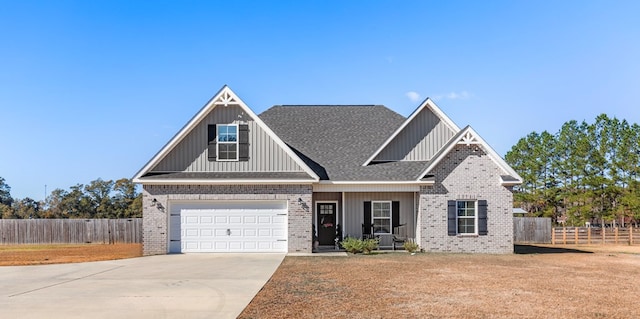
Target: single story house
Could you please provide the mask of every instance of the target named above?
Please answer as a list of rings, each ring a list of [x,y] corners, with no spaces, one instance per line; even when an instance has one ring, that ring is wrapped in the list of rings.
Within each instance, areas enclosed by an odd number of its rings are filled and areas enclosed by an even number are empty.
[[[396,236],[415,240],[422,250],[430,252],[513,253],[512,187],[523,180],[470,126],[460,128],[428,98],[407,118],[382,105],[276,105],[257,115],[226,85],[134,176],[134,181],[143,185],[143,250],[145,255],[187,252],[312,252],[315,245],[332,246],[343,237],[379,237],[381,246],[390,246]]]

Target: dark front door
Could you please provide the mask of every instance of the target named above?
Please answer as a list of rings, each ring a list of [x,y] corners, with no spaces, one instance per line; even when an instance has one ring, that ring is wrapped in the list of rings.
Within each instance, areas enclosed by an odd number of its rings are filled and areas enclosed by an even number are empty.
[[[318,240],[320,245],[333,245],[335,244],[334,240],[336,235],[336,203],[317,203],[317,218]]]

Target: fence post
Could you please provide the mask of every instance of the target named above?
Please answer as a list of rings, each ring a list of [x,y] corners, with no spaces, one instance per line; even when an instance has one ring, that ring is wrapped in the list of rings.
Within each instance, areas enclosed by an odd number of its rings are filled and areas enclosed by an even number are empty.
[[[551,235],[552,245],[555,245],[556,243],[556,238],[555,229],[557,228],[553,227],[550,229],[552,230]]]
[[[566,227],[563,226],[562,230],[564,231],[562,233],[563,245],[566,245],[567,244],[566,239]]]
[[[602,226],[602,244],[605,244],[606,242],[606,236],[605,234],[606,230],[606,226],[605,228],[603,224]]]
[[[628,227],[629,232],[629,236],[628,240],[630,246],[631,245],[633,244],[633,227],[631,226]]]
[[[578,235],[579,231],[578,227],[575,227],[574,230],[575,231],[574,236],[574,240],[575,238],[574,244],[578,244],[579,243],[579,239]]]
[[[587,230],[587,244],[591,244],[591,227],[588,227]]]
[[[615,244],[618,244],[618,227],[615,227],[614,230],[614,240]]]

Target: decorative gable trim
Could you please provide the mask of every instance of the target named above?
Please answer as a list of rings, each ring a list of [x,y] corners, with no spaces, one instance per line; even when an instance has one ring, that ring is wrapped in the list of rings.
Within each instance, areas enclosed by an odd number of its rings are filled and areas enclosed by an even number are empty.
[[[240,99],[225,85],[221,91],[213,100],[213,104],[216,105],[228,106],[229,105],[240,105],[241,103]]]
[[[481,143],[478,139],[472,132],[468,131],[463,134],[463,136],[458,140],[457,144],[462,144],[468,146],[476,144],[481,144]]]
[[[147,183],[140,178],[148,173],[174,149],[215,107],[225,107],[231,105],[238,106],[261,128],[284,150],[286,154],[292,158],[314,181],[320,180],[316,173],[310,168],[252,111],[227,85],[224,85],[189,122],[134,176],[133,181],[136,183]]]
[[[370,164],[394,139],[397,136],[422,112],[426,109],[431,111],[433,113],[444,122],[446,126],[450,128],[453,132],[457,132],[461,130],[430,98],[426,98],[418,107],[405,121],[383,144],[364,162],[362,166],[366,166]]]
[[[471,126],[467,126],[452,138],[440,151],[429,164],[428,167],[416,178],[419,180],[424,176],[430,173],[446,156],[457,145],[461,145],[481,147],[485,152],[508,176],[501,176],[500,183],[504,186],[510,186],[522,184],[522,177],[516,172],[500,157],[496,151],[487,144],[485,140],[481,138]]]

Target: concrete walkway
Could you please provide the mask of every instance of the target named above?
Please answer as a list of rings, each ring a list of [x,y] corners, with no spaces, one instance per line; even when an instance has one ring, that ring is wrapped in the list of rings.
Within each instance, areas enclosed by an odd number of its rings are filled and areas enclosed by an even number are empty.
[[[285,254],[186,254],[157,256],[111,261],[56,265],[0,267],[0,317],[5,318],[165,318],[236,318],[276,270],[284,258]]]

